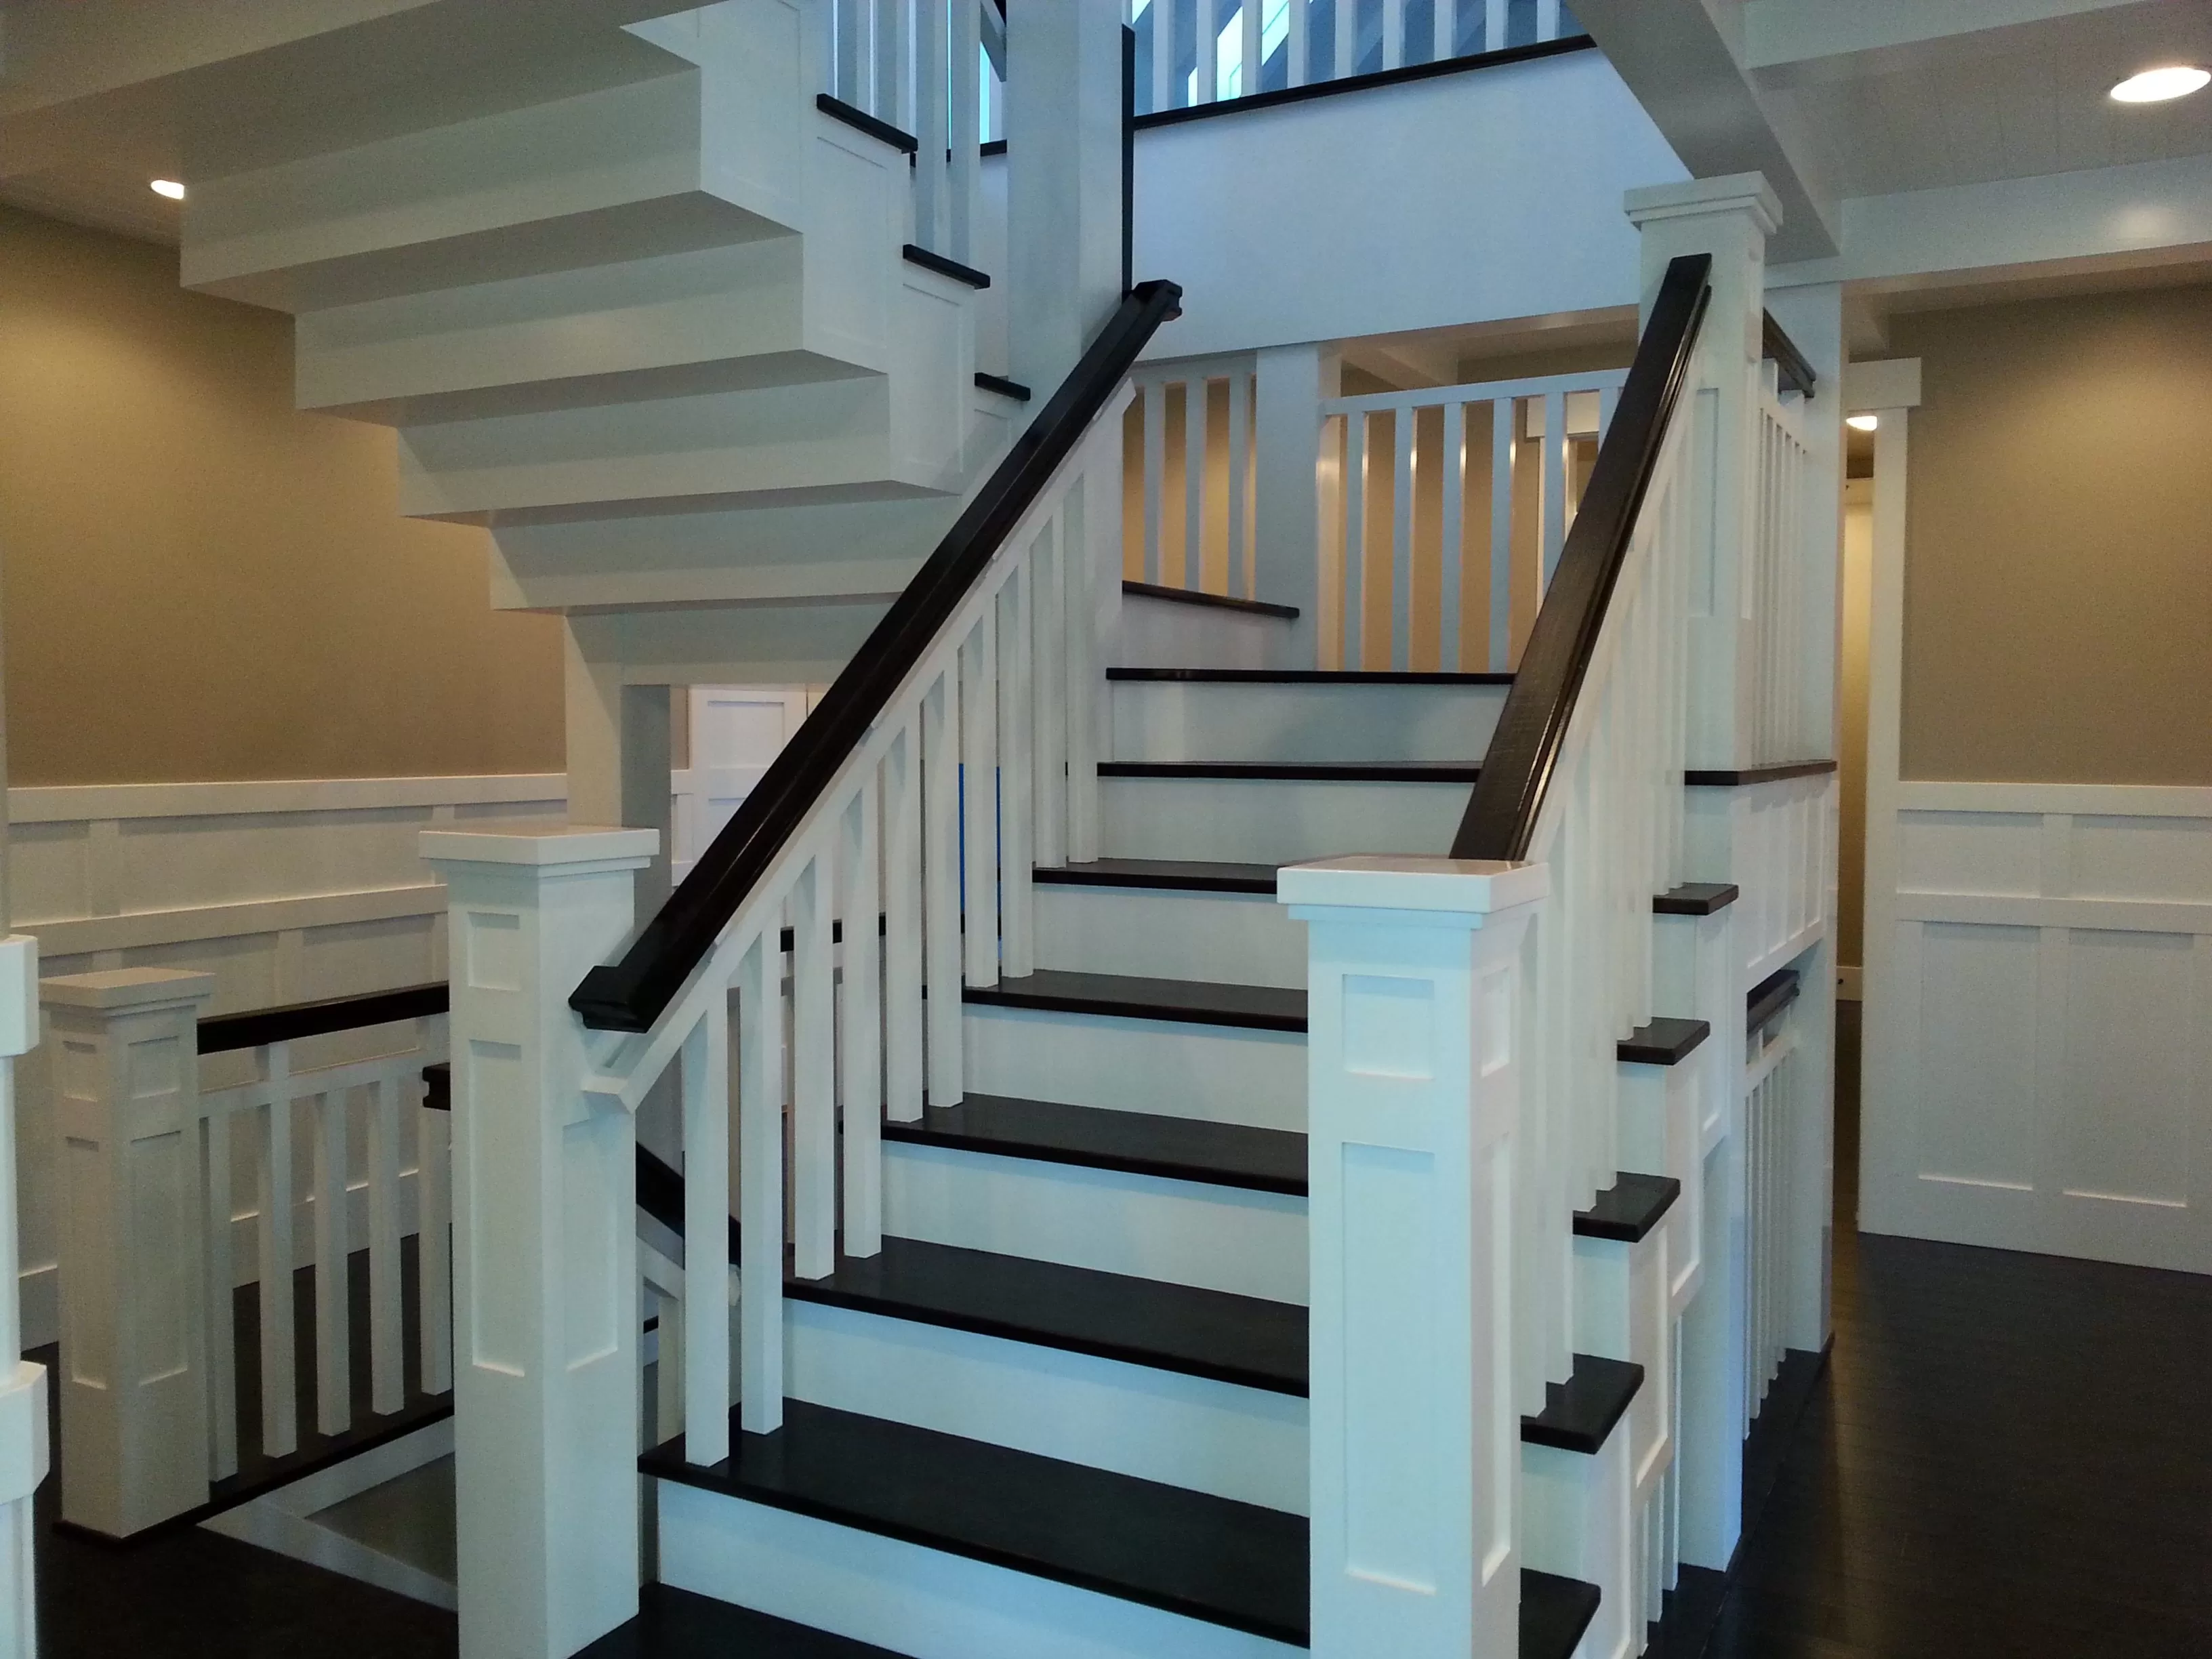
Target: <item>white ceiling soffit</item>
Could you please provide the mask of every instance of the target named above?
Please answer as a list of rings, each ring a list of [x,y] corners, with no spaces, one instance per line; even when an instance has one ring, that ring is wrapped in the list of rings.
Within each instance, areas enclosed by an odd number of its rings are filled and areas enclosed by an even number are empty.
[[[1772,244],[1772,258],[1801,261],[1832,256],[1839,249],[1838,192],[1821,172],[1820,146],[1798,130],[1800,118],[1786,96],[1771,96],[1753,80],[1744,64],[1740,0],[1575,0],[1574,10],[1692,175],[1705,179],[1753,171],[1764,175],[1782,204],[1784,222]]]

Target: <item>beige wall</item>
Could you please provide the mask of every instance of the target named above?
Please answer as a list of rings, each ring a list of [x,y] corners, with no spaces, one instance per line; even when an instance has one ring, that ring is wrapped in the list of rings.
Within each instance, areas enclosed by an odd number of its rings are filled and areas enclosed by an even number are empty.
[[[392,434],[386,428],[294,411],[289,319],[178,289],[174,252],[0,209],[0,525],[9,782],[21,785],[556,771],[563,765],[559,626],[554,619],[489,610],[483,532],[398,518]]]
[[[1898,317],[1890,326],[1890,355],[1923,360],[1923,404],[1911,418],[1901,771],[1910,779],[2212,785],[2212,286],[2040,301]]]

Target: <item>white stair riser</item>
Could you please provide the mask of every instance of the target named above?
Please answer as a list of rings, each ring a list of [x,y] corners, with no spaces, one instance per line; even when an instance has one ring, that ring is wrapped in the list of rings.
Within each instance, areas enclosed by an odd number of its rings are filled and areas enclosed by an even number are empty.
[[[646,514],[493,527],[492,603],[501,609],[745,602],[812,596],[897,592],[902,589],[957,515],[957,498],[937,497],[666,514]]]
[[[885,1142],[884,1176],[884,1228],[895,1236],[1299,1304],[1307,1301],[1306,1202],[1302,1197],[908,1143]]]
[[[1034,889],[1037,960],[1043,968],[1299,988],[1304,985],[1307,957],[1304,928],[1270,896],[1054,884],[1040,884]]]
[[[773,606],[667,606],[625,611],[610,610],[571,617],[570,626],[587,661],[622,664],[633,684],[699,684],[825,683],[833,679],[860,647],[890,602],[883,599],[863,602],[793,603]]]
[[[1102,852],[1108,856],[1290,864],[1356,853],[1400,853],[1442,856],[1448,851],[1468,801],[1470,784],[1397,783],[1106,777],[1100,780]]]
[[[964,1022],[966,1086],[974,1091],[1303,1132],[1305,1127],[1306,1053],[1304,1035],[1141,1019],[970,1006]]]
[[[844,1309],[790,1301],[787,1305],[787,1391],[792,1398],[1302,1514],[1306,1507],[1306,1401],[1299,1398],[1026,1343]]]
[[[1015,1571],[772,1508],[664,1482],[658,1484],[661,1580],[669,1584],[923,1659],[1302,1659],[1307,1650]]]
[[[957,490],[962,486],[974,395],[972,311],[963,286],[919,271],[902,281],[896,303],[897,326],[889,374],[403,427],[400,441],[401,510],[419,516],[465,516],[494,512],[617,504],[735,504],[754,496],[770,505],[796,499],[839,501]]]
[[[1524,1566],[1595,1585],[1601,1595],[1596,1615],[1575,1651],[1575,1659],[1635,1659],[1644,1646],[1640,1559],[1637,1546],[1628,1420],[1622,1420],[1595,1455],[1523,1443],[1521,1554]]]
[[[1105,659],[1110,665],[1142,667],[1296,668],[1311,665],[1287,661],[1293,627],[1285,618],[1131,593],[1122,598],[1119,641]]]
[[[1115,758],[1127,760],[1408,762],[1480,763],[1505,696],[1506,687],[1364,684],[1116,681],[1111,686]]]

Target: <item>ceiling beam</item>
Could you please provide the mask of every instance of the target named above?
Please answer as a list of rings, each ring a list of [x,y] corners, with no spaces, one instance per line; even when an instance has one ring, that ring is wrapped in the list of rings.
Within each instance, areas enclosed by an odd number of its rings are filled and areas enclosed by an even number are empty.
[[[1740,58],[1741,8],[1731,0],[1576,0],[1575,12],[1692,175],[1703,179],[1755,171],[1764,175],[1783,206],[1784,222],[1770,250],[1771,258],[1797,260],[1832,256],[1838,250],[1839,203],[1814,161],[1817,150],[1790,111],[1762,97]]]

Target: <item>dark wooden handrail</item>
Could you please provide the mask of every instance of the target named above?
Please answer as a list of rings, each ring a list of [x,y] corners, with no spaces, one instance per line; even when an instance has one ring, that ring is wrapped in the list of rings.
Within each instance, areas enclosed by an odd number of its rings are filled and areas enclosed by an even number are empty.
[[[690,871],[617,962],[592,969],[568,999],[571,1008],[593,1030],[648,1031],[792,836],[802,828],[818,798],[922,658],[1016,526],[1043,492],[1162,323],[1177,313],[1182,290],[1172,283],[1151,280],[1131,289],[1075,367],[1006,457]]]
[[[1816,374],[1810,363],[1782,325],[1769,313],[1762,312],[1762,349],[1764,357],[1776,362],[1780,384],[1810,400],[1815,395]]]
[[[448,1012],[449,987],[442,981],[352,996],[307,1002],[204,1018],[198,1024],[198,1052],[207,1054],[264,1046],[271,1043],[424,1018]]]
[[[1614,414],[1526,646],[1451,851],[1455,859],[1517,860],[1525,857],[1649,486],[1678,404],[1710,296],[1711,255],[1678,257],[1668,265]]]

